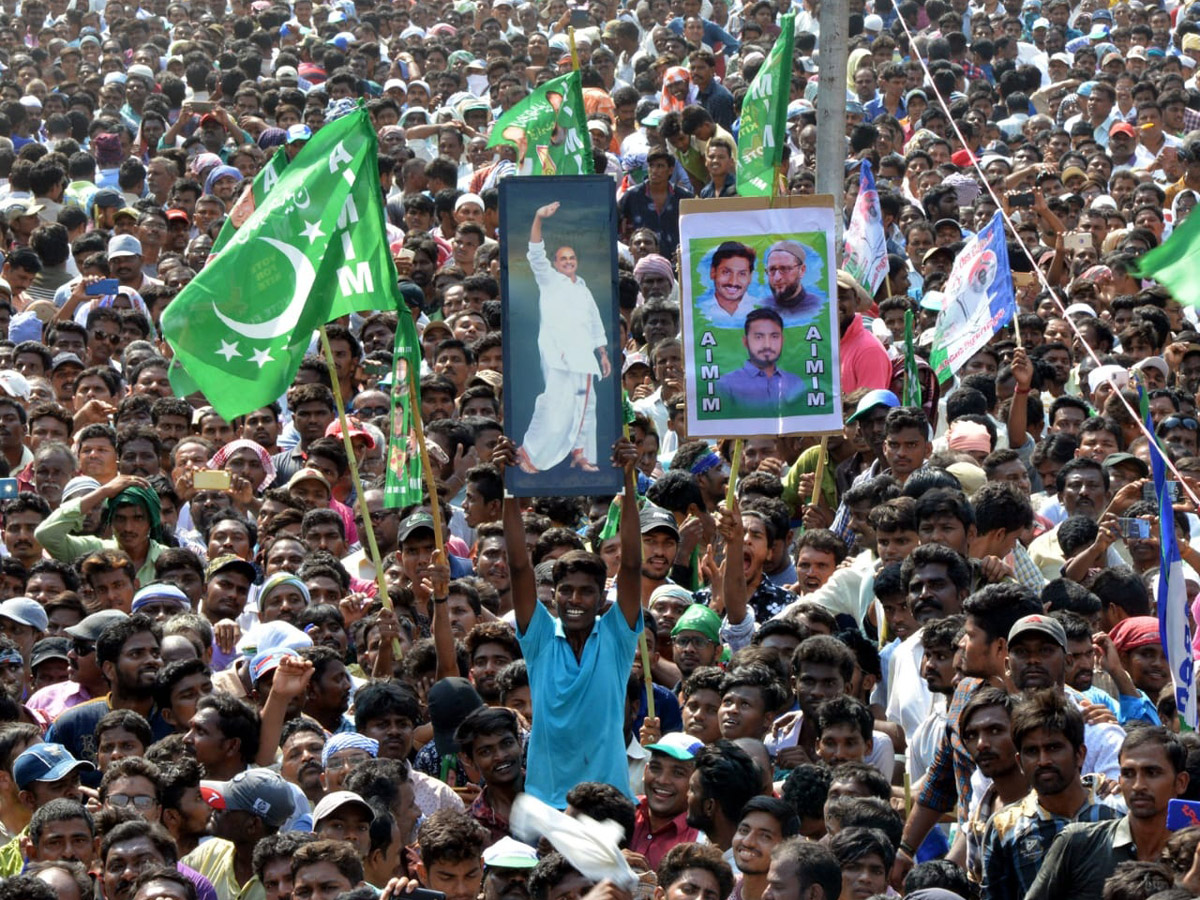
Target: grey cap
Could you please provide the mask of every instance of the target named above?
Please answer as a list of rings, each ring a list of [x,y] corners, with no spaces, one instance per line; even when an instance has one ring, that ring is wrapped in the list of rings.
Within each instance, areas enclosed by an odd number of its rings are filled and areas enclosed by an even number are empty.
[[[124,612],[114,609],[109,609],[94,613],[86,617],[74,626],[67,627],[63,632],[72,637],[89,641],[96,641],[104,630],[111,625],[129,617]]]

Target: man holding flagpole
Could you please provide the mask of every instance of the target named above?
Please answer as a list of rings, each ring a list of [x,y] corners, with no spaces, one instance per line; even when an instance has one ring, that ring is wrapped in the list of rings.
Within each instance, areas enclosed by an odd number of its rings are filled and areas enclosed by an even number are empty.
[[[557,213],[560,204],[556,202],[538,208],[532,223],[527,257],[539,289],[539,324],[538,344],[544,383],[517,455],[518,467],[530,474],[550,469],[571,455],[571,467],[596,472],[596,401],[593,377],[608,378],[613,367],[608,357],[606,333],[594,298],[585,281],[578,274],[578,256],[573,247],[563,246],[556,249],[552,263],[547,255],[542,231],[543,221]]]

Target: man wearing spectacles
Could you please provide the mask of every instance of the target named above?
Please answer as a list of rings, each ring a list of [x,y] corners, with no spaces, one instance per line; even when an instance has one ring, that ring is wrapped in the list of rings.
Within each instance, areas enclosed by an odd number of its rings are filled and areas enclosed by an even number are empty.
[[[99,792],[101,804],[105,807],[130,810],[150,822],[159,823],[162,811],[161,801],[162,789],[161,775],[157,766],[140,757],[126,757],[109,764],[100,785]]]
[[[771,245],[765,257],[767,281],[771,291],[771,302],[769,308],[775,309],[782,317],[785,325],[793,325],[810,320],[826,304],[827,298],[808,290],[803,283],[806,271],[807,250],[803,245],[795,241],[785,240]]]
[[[1180,456],[1196,456],[1200,450],[1200,434],[1198,420],[1190,416],[1171,415],[1160,422],[1157,428],[1157,435],[1165,441]]]

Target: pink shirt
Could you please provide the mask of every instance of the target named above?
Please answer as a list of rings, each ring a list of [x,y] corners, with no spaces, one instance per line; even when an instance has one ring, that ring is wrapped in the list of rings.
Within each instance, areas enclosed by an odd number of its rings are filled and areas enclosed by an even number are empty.
[[[26,705],[29,709],[44,712],[52,721],[67,709],[91,699],[92,695],[81,684],[71,681],[66,681],[46,686],[35,693],[27,700]]]
[[[878,339],[864,328],[861,314],[856,314],[852,322],[840,339],[841,388],[843,395],[847,395],[861,387],[889,390],[892,378],[892,365],[886,350]]]

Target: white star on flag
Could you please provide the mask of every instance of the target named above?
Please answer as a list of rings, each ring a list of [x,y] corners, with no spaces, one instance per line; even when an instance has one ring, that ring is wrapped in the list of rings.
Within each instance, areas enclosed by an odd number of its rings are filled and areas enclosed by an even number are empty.
[[[268,362],[274,361],[269,352],[269,348],[255,351],[252,356],[252,362],[256,362],[261,369]]]
[[[305,227],[302,231],[302,234],[309,239],[310,243],[314,242],[317,238],[325,236],[320,227],[320,220],[309,223],[307,221]]]
[[[217,355],[221,355],[225,357],[226,361],[230,362],[234,356],[242,356],[241,352],[237,349],[237,342],[231,343],[221,339],[221,348],[216,351]]]

